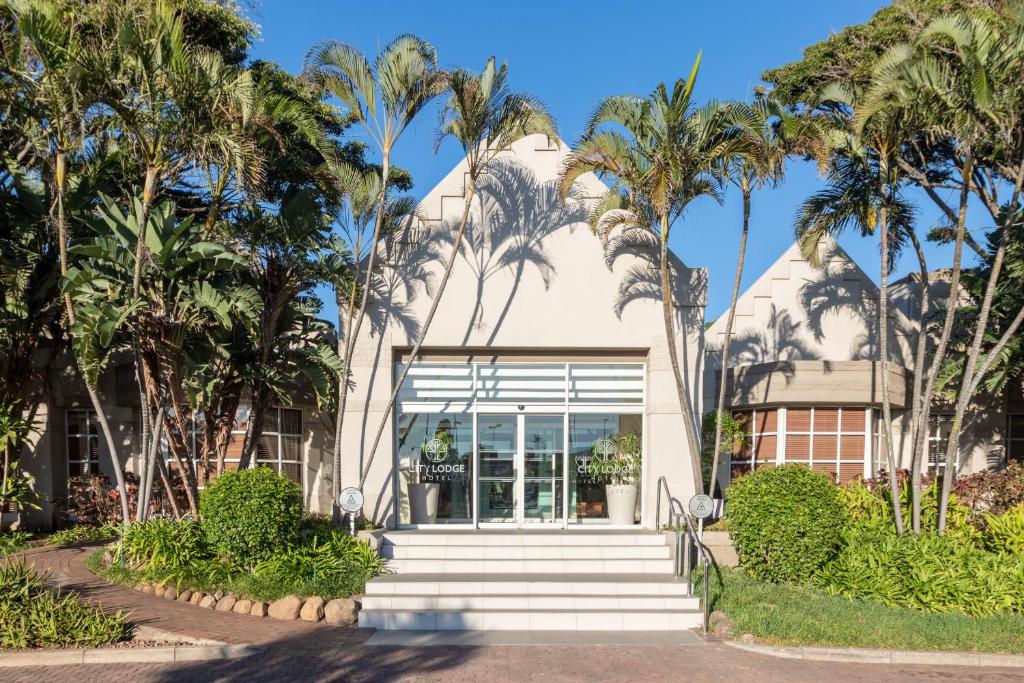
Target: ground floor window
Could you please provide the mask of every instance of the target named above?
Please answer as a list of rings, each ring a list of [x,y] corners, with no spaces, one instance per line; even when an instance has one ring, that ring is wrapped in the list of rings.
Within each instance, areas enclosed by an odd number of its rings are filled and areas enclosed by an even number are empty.
[[[255,461],[257,465],[268,466],[297,484],[302,485],[303,450],[302,445],[303,426],[302,421],[302,411],[297,409],[273,408],[268,412],[262,434],[256,448]]]
[[[927,469],[929,473],[938,476],[944,472],[946,453],[952,428],[953,414],[931,413],[929,417],[928,442],[928,456]],[[956,470],[959,470],[960,462],[960,455],[958,451],[954,461]]]
[[[95,411],[75,409],[66,411],[67,476],[70,478],[99,473],[99,431]]]
[[[871,457],[868,446],[870,410],[863,407],[787,406],[736,412],[736,417],[744,426],[744,438],[733,455],[731,467],[732,477],[739,476],[758,467],[792,463],[805,465],[842,483],[864,475],[866,462]]]
[[[1007,456],[1008,461],[1015,461],[1024,466],[1024,414],[1011,414],[1008,419],[1007,448]]]
[[[561,525],[610,522],[607,487],[626,479],[640,491],[643,420],[643,366],[639,364],[471,363],[416,363],[410,370],[396,409],[396,479],[400,524]],[[640,505],[618,504],[616,510],[626,510],[617,523],[635,523]],[[626,443],[635,454],[635,464],[622,465],[614,456]],[[628,474],[609,467],[630,467]],[[608,466],[594,467],[595,457]]]

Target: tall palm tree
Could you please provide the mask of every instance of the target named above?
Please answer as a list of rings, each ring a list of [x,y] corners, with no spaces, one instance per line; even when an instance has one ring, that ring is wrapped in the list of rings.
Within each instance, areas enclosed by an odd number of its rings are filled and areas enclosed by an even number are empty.
[[[29,111],[33,112],[33,147],[47,174],[53,197],[52,223],[56,234],[61,276],[66,276],[68,268],[68,226],[65,207],[69,157],[74,158],[84,145],[90,126],[87,114],[92,95],[82,85],[87,79],[81,67],[82,57],[87,49],[80,41],[78,31],[59,11],[55,4],[46,0],[27,0],[11,5],[16,17],[16,28],[19,44],[17,50],[23,54],[22,72],[17,75],[31,100]],[[112,463],[121,504],[123,521],[127,523],[130,515],[125,478],[115,440],[94,383],[86,382],[86,389]],[[77,322],[76,310],[70,295],[64,294],[63,301],[69,328],[74,328]]]
[[[786,156],[793,153],[816,153],[819,149],[812,131],[814,127],[813,121],[793,116],[774,100],[759,97],[752,103],[734,103],[729,105],[727,114],[741,143],[733,156],[723,159],[725,177],[740,190],[742,201],[742,218],[740,242],[732,292],[721,352],[721,373],[715,417],[715,432],[711,471],[710,494],[714,494],[722,441],[722,424],[727,384],[728,356],[747,244],[752,191],[773,185],[783,177]]]
[[[959,177],[951,180],[959,186],[959,207],[948,207],[935,190],[939,175],[904,160],[900,166],[924,189],[955,226],[954,255],[945,319],[923,390],[924,418],[919,421],[915,445],[921,453],[927,445],[927,418],[929,403],[945,359],[961,297],[962,246],[966,243],[966,222],[969,199],[972,194],[981,202],[1004,238],[1008,237],[1016,224],[1024,180],[1024,146],[1021,141],[1021,74],[1024,63],[1024,18],[1013,12],[998,20],[976,13],[938,18],[926,27],[915,46],[895,46],[882,59],[868,96],[865,117],[877,110],[897,107],[925,112],[924,132],[942,148]],[[992,262],[967,351],[945,457],[938,525],[941,533],[944,529],[962,422],[978,384],[1024,321],[1024,309],[999,335],[991,350],[982,357],[981,353],[1008,239],[1001,240],[995,254],[982,255]],[[998,196],[1004,188],[1010,197]]]
[[[396,38],[379,52],[373,64],[355,47],[336,41],[327,41],[314,46],[306,56],[305,75],[341,101],[345,114],[363,127],[380,154],[380,181],[376,198],[376,212],[364,262],[356,258],[355,281],[364,280],[361,286],[351,288],[350,299],[344,307],[339,306],[339,349],[342,360],[343,373],[339,380],[339,399],[336,419],[332,484],[335,517],[340,515],[337,500],[341,484],[341,452],[343,427],[351,376],[351,360],[370,296],[388,200],[388,186],[391,179],[391,156],[395,145],[402,134],[427,104],[441,92],[442,76],[436,67],[436,52],[430,44],[421,38],[406,34]]]
[[[679,402],[695,488],[703,490],[697,425],[688,388],[683,379],[678,353],[673,288],[673,268],[669,249],[670,229],[694,200],[705,195],[720,201],[722,185],[717,172],[720,160],[731,153],[737,144],[728,137],[719,107],[695,108],[691,97],[701,61],[698,54],[688,78],[677,80],[670,90],[662,83],[647,98],[616,96],[603,100],[591,115],[584,133],[566,160],[559,179],[562,197],[568,197],[574,182],[584,173],[593,172],[612,181],[612,187],[593,209],[591,225],[606,241],[613,232],[623,232],[656,243],[665,338]]]
[[[909,127],[902,110],[874,109],[869,116],[862,106],[863,93],[834,83],[822,93],[821,102],[834,107],[832,120],[835,126],[823,132],[835,158],[829,171],[830,186],[806,200],[798,215],[796,229],[805,257],[813,263],[819,262],[818,247],[825,235],[834,234],[852,225],[857,225],[866,236],[878,233],[880,242],[880,279],[877,326],[884,437],[896,532],[902,534],[904,529],[903,514],[898,491],[898,464],[895,457],[889,375],[890,359],[889,341],[890,333],[888,279],[892,269],[893,257],[913,231],[913,211],[899,196],[899,188],[904,179],[896,160]]]
[[[527,95],[509,91],[507,84],[507,61],[498,67],[492,55],[479,75],[460,68],[446,75],[448,98],[442,111],[436,150],[445,138],[454,138],[462,149],[466,166],[463,210],[440,281],[435,291],[430,308],[421,324],[415,342],[391,393],[361,473],[360,486],[364,483],[401,388],[422,345],[439,305],[462,245],[479,179],[494,158],[515,141],[529,134],[544,134],[549,142],[558,136],[554,119],[539,101]]]

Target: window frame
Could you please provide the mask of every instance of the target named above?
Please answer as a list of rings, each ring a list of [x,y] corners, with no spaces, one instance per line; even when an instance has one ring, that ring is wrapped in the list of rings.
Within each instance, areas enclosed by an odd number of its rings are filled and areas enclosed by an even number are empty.
[[[1006,447],[1005,454],[1005,459],[1007,464],[1015,460],[1024,466],[1024,413],[1009,413],[1007,417]],[[1020,454],[1017,458],[1013,456],[1013,448],[1015,444],[1019,444],[1020,449]],[[1019,433],[1018,437],[1014,435],[1014,420],[1016,419],[1020,421],[1018,427]]]
[[[282,474],[283,464],[297,464],[299,468],[299,479],[298,483],[304,492],[306,491],[306,480],[304,429],[305,423],[302,408],[288,408],[276,406],[270,409],[275,414],[277,426],[275,430],[264,429],[261,433],[261,437],[275,436],[277,444],[276,458],[260,458],[259,448],[261,444],[256,444],[251,463],[251,468],[262,465],[271,466],[278,474]],[[284,458],[284,441],[285,437],[298,437],[299,456],[297,460]],[[284,422],[282,418],[286,411],[298,413],[298,432],[287,432],[283,431]],[[268,412],[267,419],[272,416]]]
[[[101,473],[99,448],[100,444],[98,424],[98,420],[95,411],[89,408],[67,408],[65,412],[65,470],[66,480],[69,481],[73,478],[87,477]],[[85,442],[85,452],[90,454],[96,452],[95,460],[91,456],[87,459],[72,459],[71,455],[70,442],[72,438],[78,439]],[[84,415],[84,432],[72,434],[69,430],[73,413]],[[71,467],[73,463],[86,466],[76,475],[71,475]],[[95,442],[95,449],[90,448],[90,441]],[[93,423],[97,423],[96,432],[92,431]]]

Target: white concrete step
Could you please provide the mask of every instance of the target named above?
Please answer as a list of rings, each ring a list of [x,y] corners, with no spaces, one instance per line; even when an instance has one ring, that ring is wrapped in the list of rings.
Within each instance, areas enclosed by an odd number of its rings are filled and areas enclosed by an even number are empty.
[[[383,545],[380,550],[382,557],[389,559],[419,559],[442,560],[448,559],[471,560],[558,560],[564,559],[583,560],[618,559],[663,559],[671,557],[671,549],[666,545],[552,545]]]
[[[502,610],[498,609],[417,611],[404,609],[364,610],[359,613],[359,626],[365,628],[424,631],[441,630],[524,630],[547,631],[588,630],[613,631],[644,630],[684,630],[701,626],[702,616],[699,610],[604,610],[556,609]]]
[[[395,559],[387,561],[387,569],[400,574],[411,573],[523,573],[546,574],[582,573],[620,574],[624,573],[645,574],[671,574],[673,570],[673,560],[667,557],[663,559],[601,559],[579,560],[557,559],[538,560],[430,559]]]
[[[428,595],[402,595],[366,595],[362,600],[362,610],[391,610],[424,611],[465,610],[475,611],[498,610],[539,610],[543,609],[572,610],[690,610],[699,608],[699,598],[682,595],[637,594],[589,595],[578,594],[560,595],[555,594],[537,595],[512,594]]]
[[[366,584],[365,596],[416,595],[521,595],[536,596],[553,595],[623,595],[688,596],[686,583],[669,575],[655,575],[629,574],[623,575],[597,574],[526,575],[520,574],[395,574],[376,577]]]
[[[471,530],[452,532],[429,530],[407,530],[386,532],[383,536],[384,545],[487,546],[577,545],[590,546],[606,546],[617,545],[628,546],[647,545],[662,546],[667,544],[668,537],[664,534],[652,531],[639,531],[589,530]]]

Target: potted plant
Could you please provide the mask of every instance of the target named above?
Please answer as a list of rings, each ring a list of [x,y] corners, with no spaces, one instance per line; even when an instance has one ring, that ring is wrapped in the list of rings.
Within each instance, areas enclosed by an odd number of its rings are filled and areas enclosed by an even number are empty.
[[[604,479],[608,482],[605,486],[609,523],[619,525],[634,525],[638,491],[637,482],[640,475],[642,458],[641,453],[640,438],[638,434],[630,432],[595,441],[587,467],[588,472],[591,476]]]
[[[414,472],[415,483],[410,483],[408,487],[411,519],[413,524],[432,524],[436,522],[440,489],[440,484],[435,482],[420,482],[424,470],[423,459],[426,458],[431,464],[438,464],[447,459],[452,443],[452,438],[447,431],[440,430],[435,432],[432,438],[423,442],[420,447],[420,456],[419,461],[415,463]]]

